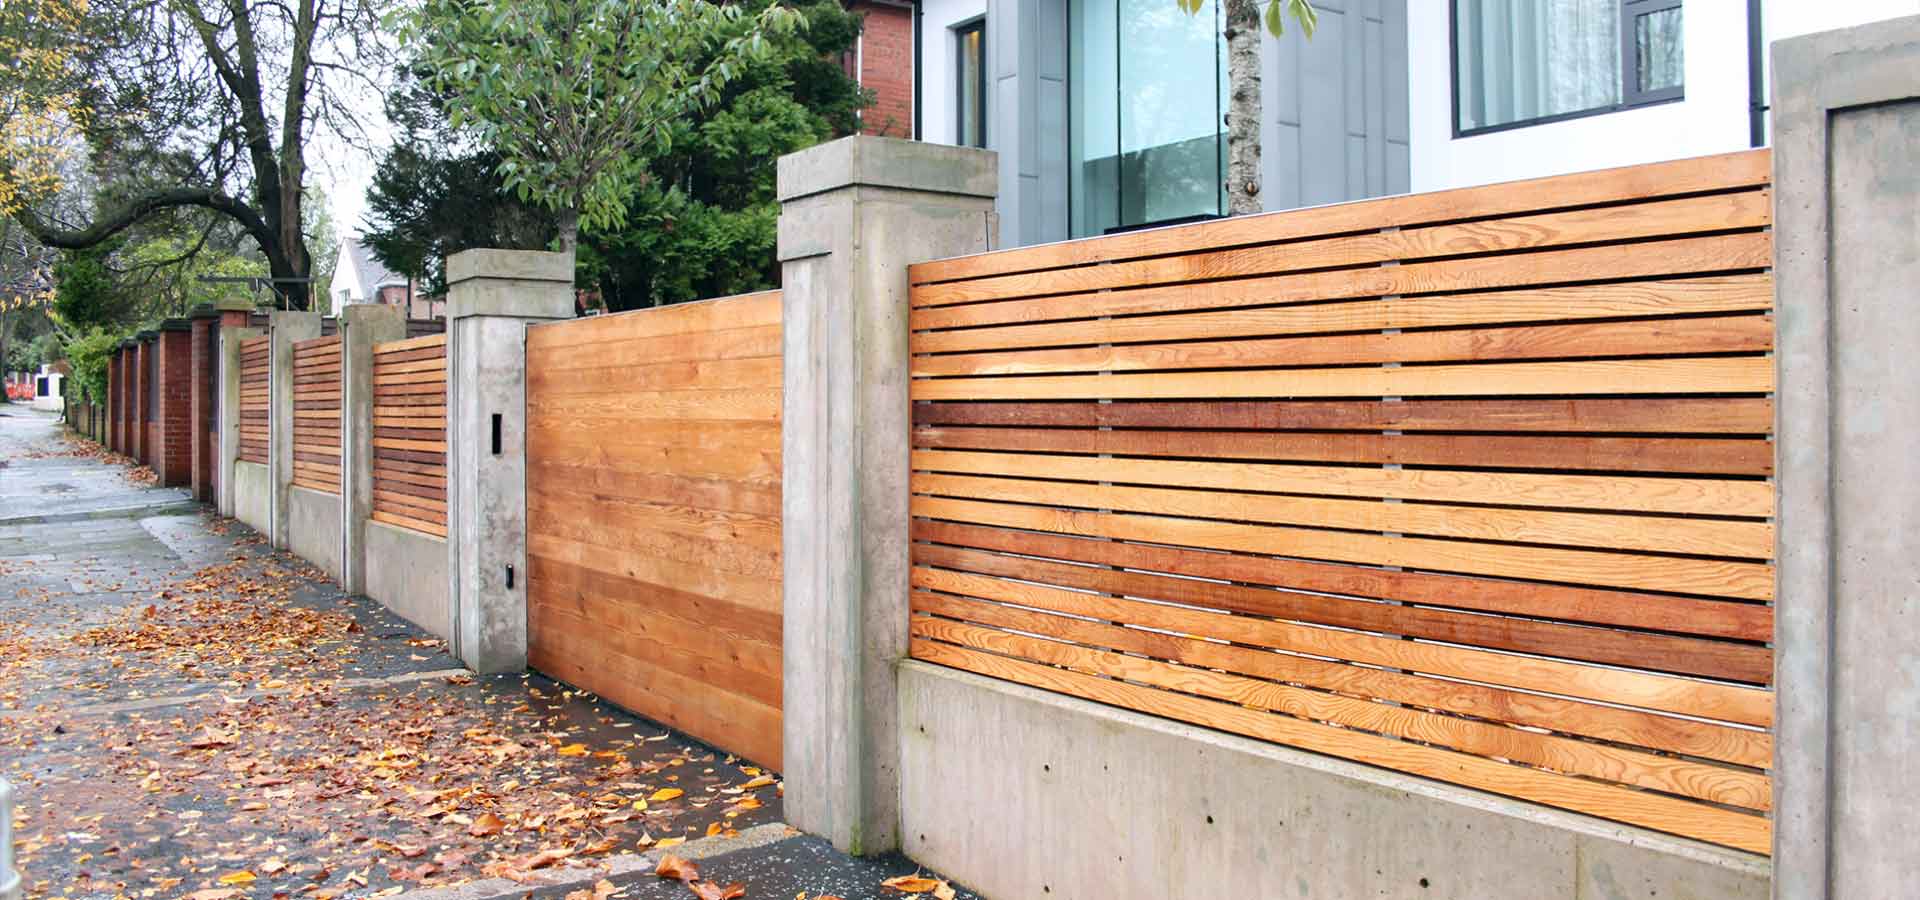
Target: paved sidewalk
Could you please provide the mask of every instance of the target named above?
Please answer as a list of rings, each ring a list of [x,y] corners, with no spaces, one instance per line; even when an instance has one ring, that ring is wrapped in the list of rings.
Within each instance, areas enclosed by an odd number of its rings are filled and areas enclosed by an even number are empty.
[[[306,563],[270,548],[246,526],[183,504],[184,491],[151,487],[149,474],[62,434],[50,416],[0,405],[0,772],[17,787],[16,836],[28,897],[312,898],[546,896],[590,900],[594,892],[627,900],[697,896],[690,887],[651,874],[662,852],[698,857],[708,883],[743,882],[747,897],[907,897],[879,883],[916,870],[906,859],[853,860],[781,824],[778,776],[536,675],[474,677],[459,669],[441,642],[365,599],[346,596]]]

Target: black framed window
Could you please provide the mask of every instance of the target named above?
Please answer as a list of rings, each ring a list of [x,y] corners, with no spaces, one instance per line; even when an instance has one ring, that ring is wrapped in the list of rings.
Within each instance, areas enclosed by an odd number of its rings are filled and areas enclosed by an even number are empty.
[[[982,148],[987,147],[987,72],[985,52],[985,20],[977,20],[955,28],[957,101],[956,144]]]
[[[1682,0],[1452,0],[1455,136],[1527,126],[1680,99],[1684,96],[1684,37]]]

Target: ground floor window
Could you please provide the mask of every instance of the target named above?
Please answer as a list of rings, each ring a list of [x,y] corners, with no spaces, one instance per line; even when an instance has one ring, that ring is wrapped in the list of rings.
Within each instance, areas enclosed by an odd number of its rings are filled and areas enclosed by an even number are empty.
[[[1191,15],[1169,0],[1071,0],[1069,7],[1069,178],[1071,233],[1077,237],[1148,224],[1220,215],[1225,211],[1225,57],[1217,0],[1210,0],[1198,14]]]
[[[1523,126],[1681,98],[1684,68],[1682,0],[1453,0],[1456,130],[1458,135]]]

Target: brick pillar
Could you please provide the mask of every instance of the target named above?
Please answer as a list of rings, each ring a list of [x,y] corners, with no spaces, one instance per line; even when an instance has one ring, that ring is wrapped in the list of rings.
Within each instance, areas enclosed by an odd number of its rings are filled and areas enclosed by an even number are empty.
[[[190,484],[192,420],[190,406],[193,385],[191,325],[188,319],[169,319],[164,321],[152,346],[156,354],[155,375],[158,385],[156,395],[154,465],[160,484],[170,486]]]
[[[119,446],[118,420],[123,405],[119,398],[119,392],[122,380],[121,371],[121,351],[117,348],[110,354],[107,365],[107,385],[104,399],[107,414],[106,427],[102,441],[108,450],[118,452]]]

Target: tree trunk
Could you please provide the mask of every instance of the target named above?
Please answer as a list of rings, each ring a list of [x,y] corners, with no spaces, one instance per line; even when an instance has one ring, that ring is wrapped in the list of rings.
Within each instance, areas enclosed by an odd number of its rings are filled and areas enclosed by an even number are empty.
[[[565,253],[577,259],[577,249],[579,229],[579,211],[575,209],[566,209],[559,212],[557,216],[557,223],[560,247],[560,251]]]
[[[1261,212],[1263,207],[1260,195],[1261,158],[1260,127],[1262,117],[1260,48],[1261,32],[1260,0],[1224,0],[1229,89],[1227,190],[1229,215],[1241,215]]]

